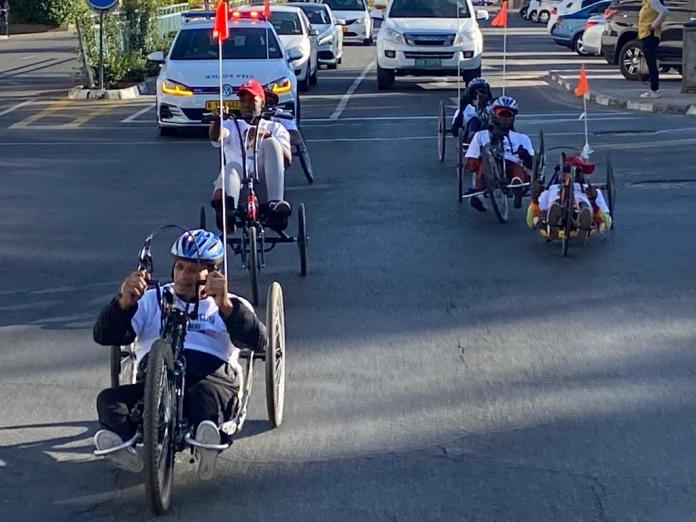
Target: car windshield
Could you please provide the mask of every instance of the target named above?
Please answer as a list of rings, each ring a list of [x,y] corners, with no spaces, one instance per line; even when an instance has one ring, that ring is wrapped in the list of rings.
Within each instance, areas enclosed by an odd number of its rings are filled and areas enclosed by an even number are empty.
[[[230,37],[223,42],[223,59],[267,59],[267,54],[270,59],[278,59],[283,57],[283,53],[279,44],[272,31],[261,28],[235,28],[230,31]],[[181,30],[175,42],[169,59],[174,60],[218,60],[218,42],[213,36],[210,28]],[[267,48],[267,38],[269,43]]]
[[[271,22],[275,29],[278,35],[302,35],[303,33],[301,24],[298,15],[292,12],[283,12],[275,11],[271,13]]]
[[[301,8],[308,18],[311,24],[321,25],[325,25],[332,24],[328,13],[325,7],[321,6],[316,7],[308,6],[304,6]]]
[[[361,11],[366,9],[365,5],[364,0],[323,0],[323,3],[327,5],[334,11]]]
[[[395,18],[466,18],[470,17],[468,6],[465,0],[394,0],[390,11],[389,16]]]

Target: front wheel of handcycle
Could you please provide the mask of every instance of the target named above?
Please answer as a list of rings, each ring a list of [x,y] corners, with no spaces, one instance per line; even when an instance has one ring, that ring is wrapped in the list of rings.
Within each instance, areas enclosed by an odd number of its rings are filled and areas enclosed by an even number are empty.
[[[280,283],[274,282],[269,288],[267,297],[266,322],[268,333],[268,344],[265,350],[265,370],[267,408],[269,421],[274,428],[280,426],[283,420],[285,392],[285,333],[283,295]]]
[[[500,223],[507,223],[509,216],[509,208],[508,199],[503,189],[499,187],[496,187],[488,193],[490,202],[496,216]]]
[[[302,276],[307,276],[307,267],[308,261],[307,257],[308,245],[308,240],[306,216],[306,212],[304,203],[299,204],[298,217],[298,232],[297,241],[300,258],[300,272]]]
[[[149,354],[144,393],[143,422],[143,437],[146,493],[153,511],[158,515],[166,512],[170,506],[172,482],[174,470],[174,429],[176,418],[175,406],[176,402],[173,378],[174,365],[172,349],[168,341],[159,339],[153,343]]]
[[[254,306],[257,306],[259,302],[258,289],[258,277],[259,273],[257,231],[256,227],[250,226],[247,231],[248,235],[248,246],[249,248],[247,261],[247,265],[250,275],[250,281],[252,296],[252,302]]]

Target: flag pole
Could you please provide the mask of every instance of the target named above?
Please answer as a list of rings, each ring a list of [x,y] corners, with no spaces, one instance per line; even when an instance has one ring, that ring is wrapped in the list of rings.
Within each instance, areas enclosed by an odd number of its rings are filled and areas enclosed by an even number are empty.
[[[502,95],[505,96],[506,82],[506,70],[507,48],[507,19],[504,28],[504,37],[503,60],[503,74],[502,91]],[[504,7],[508,7],[505,4]]]

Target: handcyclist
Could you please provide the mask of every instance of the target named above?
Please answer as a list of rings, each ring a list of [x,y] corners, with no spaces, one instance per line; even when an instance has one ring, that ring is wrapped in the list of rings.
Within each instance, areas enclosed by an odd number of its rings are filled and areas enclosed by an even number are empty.
[[[470,81],[460,100],[460,105],[454,115],[451,127],[451,132],[456,138],[459,134],[460,130],[464,129],[464,141],[468,142],[473,134],[486,127],[488,122],[490,106],[493,99],[490,86],[486,80],[482,78],[476,78]]]
[[[236,122],[231,119],[224,120],[222,132],[226,165],[225,171],[227,183],[225,189],[226,195],[234,198],[235,205],[239,204],[239,198],[243,173],[242,164],[243,160],[239,131],[245,144],[247,172],[251,175],[256,170],[261,184],[265,189],[265,195],[260,195],[260,201],[267,201],[270,211],[285,217],[290,214],[291,208],[288,202],[284,200],[284,184],[285,168],[290,165],[292,158],[290,135],[285,126],[281,123],[260,118],[254,127],[248,123],[261,115],[265,102],[265,93],[263,87],[257,80],[253,79],[243,83],[238,92],[241,118]],[[214,181],[213,206],[218,214],[221,212],[222,188],[222,174]],[[215,117],[209,129],[209,137],[213,146],[220,147],[220,119]],[[257,127],[259,130],[259,140],[258,156],[254,162],[254,145]],[[217,223],[221,223],[220,215]]]
[[[183,309],[187,304],[198,299],[198,316],[190,320],[184,346],[186,363],[184,413],[190,425],[195,428],[194,438],[201,443],[219,444],[221,440],[219,425],[234,415],[241,383],[241,369],[237,359],[239,346],[263,350],[267,343],[266,329],[246,300],[227,292],[227,280],[217,269],[223,258],[224,248],[219,238],[211,232],[199,229],[182,234],[170,249],[173,257],[172,276],[173,282],[165,287],[173,291],[175,304]],[[97,412],[102,429],[95,434],[95,446],[101,450],[114,448],[135,435],[141,420],[144,383],[142,373],[147,371],[147,358],[152,344],[160,335],[161,315],[157,289],[147,289],[147,272],[135,270],[122,281],[118,295],[101,312],[94,327],[94,341],[101,345],[126,345],[134,342],[139,371],[136,383],[105,389],[97,396]],[[143,460],[132,446],[106,456],[118,467],[135,473],[143,469]],[[214,472],[218,451],[196,447],[194,455],[197,463],[199,477],[204,480],[210,479]]]
[[[511,185],[522,184],[528,181],[529,177],[527,170],[533,167],[534,148],[528,135],[514,131],[514,120],[519,111],[517,101],[513,98],[506,96],[501,96],[494,101],[491,106],[491,121],[488,129],[481,130],[474,135],[465,155],[466,161],[466,168],[476,174],[476,185],[467,190],[466,194],[476,194],[485,190],[485,179],[484,164],[482,160],[482,147],[490,143],[502,145],[504,152],[504,159],[506,176]],[[512,188],[515,208],[521,208],[523,188]],[[487,211],[478,196],[471,196],[471,206],[482,212]]]

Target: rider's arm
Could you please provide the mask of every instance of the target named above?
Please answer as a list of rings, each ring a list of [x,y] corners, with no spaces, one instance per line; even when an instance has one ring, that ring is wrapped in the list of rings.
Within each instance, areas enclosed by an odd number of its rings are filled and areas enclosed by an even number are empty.
[[[93,329],[93,338],[96,343],[104,346],[119,345],[127,345],[131,343],[135,340],[136,335],[132,325],[132,320],[138,308],[138,304],[133,309],[123,310],[118,303],[118,297],[115,297],[108,306],[103,309],[99,315]]]
[[[255,349],[262,346],[266,347],[267,341],[267,335],[265,326],[257,317],[251,305],[236,296],[231,296],[232,310],[230,314],[226,316],[223,315],[223,319],[232,342],[235,346]]]
[[[209,128],[209,136],[210,140],[214,146],[219,146],[220,138],[220,122],[218,118],[214,119]],[[223,121],[222,131],[223,141],[225,145],[228,145],[230,135],[229,120]]]
[[[470,143],[468,147],[465,155],[466,163],[466,169],[473,172],[478,172],[480,165],[481,150],[480,145],[480,138],[481,136],[480,131],[475,134]]]

